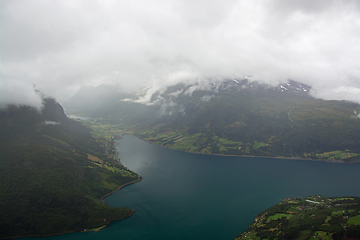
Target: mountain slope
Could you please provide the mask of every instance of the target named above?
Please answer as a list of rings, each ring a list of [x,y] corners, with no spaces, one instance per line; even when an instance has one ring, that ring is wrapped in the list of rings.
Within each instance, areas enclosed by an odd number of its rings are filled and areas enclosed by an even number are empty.
[[[75,121],[67,118],[61,106],[52,99],[44,99],[44,107],[41,113],[32,108],[24,106],[19,107],[11,106],[0,111],[0,173],[1,177],[0,186],[1,191],[0,202],[0,238],[10,238],[24,236],[42,236],[82,230],[108,224],[113,221],[125,218],[133,214],[133,210],[122,208],[113,208],[102,203],[101,197],[122,185],[138,179],[135,175],[112,172],[103,166],[110,166],[121,169],[123,166],[115,166],[112,159],[107,158],[103,153],[103,149],[90,134],[90,129]],[[94,160],[101,162],[103,167]]]
[[[355,103],[342,101],[327,101],[313,98],[309,94],[311,87],[293,81],[274,87],[244,80],[223,80],[223,81],[204,84],[179,84],[154,93],[148,91],[130,99],[121,98],[107,106],[108,112],[94,111],[90,114],[94,117],[99,117],[106,121],[113,123],[120,123],[140,137],[151,142],[164,146],[186,151],[231,155],[248,155],[298,157],[305,158],[352,161],[357,160],[360,153],[360,105]],[[76,111],[88,113],[85,109],[78,108]]]

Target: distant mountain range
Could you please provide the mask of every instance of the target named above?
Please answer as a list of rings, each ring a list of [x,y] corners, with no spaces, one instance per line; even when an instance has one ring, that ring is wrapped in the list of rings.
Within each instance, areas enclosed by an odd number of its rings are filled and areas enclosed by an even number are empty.
[[[131,209],[109,207],[101,201],[101,198],[122,185],[139,179],[134,175],[125,171],[123,166],[115,164],[114,160],[106,156],[104,149],[91,135],[91,129],[78,122],[67,118],[62,107],[53,98],[43,98],[44,108],[40,110],[25,106],[9,106],[5,109],[0,109],[0,210],[0,239],[4,239],[27,236],[44,236],[76,231],[107,225],[113,221],[125,218],[133,214]]]
[[[83,87],[74,97],[64,104],[67,111],[75,113],[81,113],[114,124],[120,124],[124,129],[150,142],[184,151],[228,155],[250,155],[295,158],[307,158],[323,160],[352,162],[360,160],[360,104],[344,101],[328,101],[314,98],[309,93],[312,88],[304,84],[293,81],[276,86],[272,86],[249,81],[245,79],[226,79],[221,81],[207,82],[192,84],[179,84],[156,91],[150,88],[134,94],[126,94],[111,86]]]

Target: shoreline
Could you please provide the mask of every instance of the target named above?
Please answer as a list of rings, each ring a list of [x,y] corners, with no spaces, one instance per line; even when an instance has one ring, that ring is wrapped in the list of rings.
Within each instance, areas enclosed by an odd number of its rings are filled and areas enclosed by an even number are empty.
[[[113,194],[123,188],[129,185],[139,182],[143,179],[143,177],[134,172],[138,177],[139,178],[135,180],[124,184],[120,186],[114,190],[107,194],[101,197],[102,202],[105,203],[104,200],[107,197]],[[123,165],[121,166],[128,168],[125,165],[124,166],[120,160],[119,154],[116,147],[115,146],[119,144],[115,141],[117,140],[121,140],[121,138],[119,139],[112,139],[111,141],[111,145],[114,149],[117,157],[119,159],[119,163],[117,164]]]
[[[143,178],[143,177],[134,172],[138,177],[137,179],[129,182],[125,183],[112,191],[106,194],[100,198],[103,203],[109,206],[109,205],[104,202],[104,199],[109,196],[115,193],[125,187],[135,183],[140,182]],[[120,161],[119,154],[116,147],[115,146],[115,142],[117,146],[117,144],[115,140],[120,140],[118,139],[112,139],[111,141],[111,145],[114,149],[116,154],[116,158],[119,158]],[[129,210],[132,210],[131,215],[128,216],[122,219],[114,221],[113,222],[120,221],[121,221],[130,217],[134,215],[136,211],[137,210],[131,209]],[[101,228],[95,231],[96,232],[100,231],[103,229],[108,227],[112,222],[108,223],[102,226],[100,226]],[[94,232],[93,230],[88,230],[90,231],[80,231],[80,233],[89,232]],[[127,167],[120,162],[118,163],[124,167]],[[118,207],[121,208],[125,208],[123,207]],[[79,231],[74,231],[77,232]],[[93,227],[92,229],[94,229]]]
[[[110,224],[114,222],[121,221],[130,217],[134,215],[136,211],[137,210],[131,209],[132,211],[131,215],[119,220],[113,221],[101,226],[93,227],[87,231],[79,230],[70,231],[66,231],[61,233],[52,234],[38,235],[33,235],[17,236],[9,238],[10,239],[24,238],[29,237],[33,237],[37,238],[42,237],[49,237],[62,235],[72,233],[79,233],[94,232],[92,229],[99,227],[103,227],[97,231],[96,232],[100,231],[105,228],[109,226]],[[138,179],[124,184],[107,194],[100,198],[103,203],[107,205],[104,201],[105,198],[113,194],[123,188],[127,186],[138,182],[142,180],[144,178],[143,177],[138,175],[139,177]],[[120,208],[125,208],[123,207],[117,207]],[[0,239],[4,239],[2,238],[0,238]]]
[[[329,160],[321,159],[301,158],[294,158],[282,157],[264,156],[244,155],[230,155],[216,154],[208,153],[194,152],[190,152],[173,148],[171,147],[164,146],[154,143],[148,141],[134,134],[128,134],[126,135],[131,135],[136,137],[143,141],[147,142],[147,143],[173,150],[183,152],[195,154],[210,155],[216,156],[231,157],[251,158],[270,158],[275,159],[294,160],[310,161],[321,162],[338,163],[347,164],[360,163],[360,160],[353,161],[349,162],[347,162],[340,160]]]
[[[143,179],[143,177],[138,175],[139,176],[138,179],[135,180],[124,184],[122,185],[116,189],[107,194],[102,197],[101,198],[102,202],[106,204],[104,201],[105,198],[113,194],[123,188],[129,185],[139,182]]]

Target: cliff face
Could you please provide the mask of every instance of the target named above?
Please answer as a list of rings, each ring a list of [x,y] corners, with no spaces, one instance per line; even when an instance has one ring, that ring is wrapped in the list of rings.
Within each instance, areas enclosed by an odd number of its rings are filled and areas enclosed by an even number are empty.
[[[50,98],[47,98],[43,100],[43,104],[44,106],[41,113],[43,117],[47,120],[54,121],[66,121],[67,119],[66,115],[62,106],[54,99]]]

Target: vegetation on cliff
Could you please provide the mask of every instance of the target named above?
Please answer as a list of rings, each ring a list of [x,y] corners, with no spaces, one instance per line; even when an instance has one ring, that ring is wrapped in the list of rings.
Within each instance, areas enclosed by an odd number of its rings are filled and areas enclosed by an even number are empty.
[[[101,142],[96,140],[91,134],[91,129],[78,122],[67,118],[61,106],[54,99],[46,98],[44,102],[44,107],[41,111],[25,106],[9,106],[5,109],[0,110],[0,173],[1,177],[0,186],[1,193],[0,198],[0,238],[11,238],[25,236],[44,236],[76,231],[102,226],[114,221],[125,218],[134,214],[132,209],[109,207],[101,201],[103,196],[125,184],[138,179],[137,175],[129,171],[121,165],[110,155],[105,152],[105,142],[111,146],[111,142],[105,141]]]

